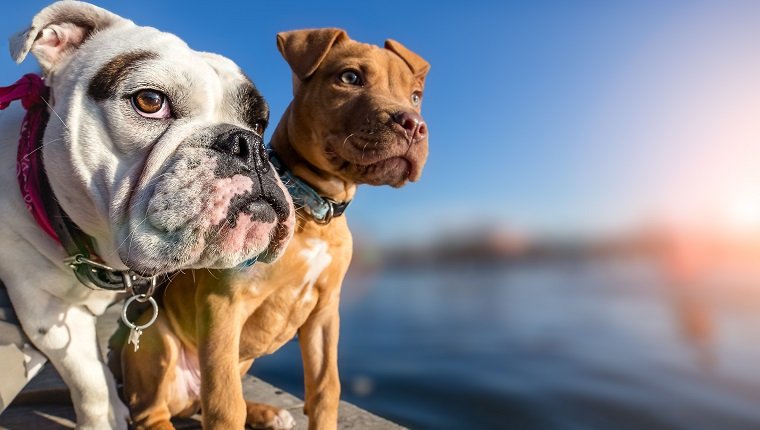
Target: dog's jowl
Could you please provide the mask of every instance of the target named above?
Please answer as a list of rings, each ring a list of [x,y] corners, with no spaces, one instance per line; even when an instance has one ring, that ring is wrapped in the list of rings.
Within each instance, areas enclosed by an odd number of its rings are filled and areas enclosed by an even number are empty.
[[[35,96],[21,95],[26,114],[19,103],[2,113],[0,127],[0,177],[6,185],[0,193],[0,273],[22,326],[32,343],[51,360],[70,388],[80,429],[126,428],[128,415],[116,392],[113,378],[100,358],[95,337],[95,317],[118,297],[119,285],[128,290],[131,283],[186,268],[229,268],[250,260],[275,260],[292,234],[294,213],[289,195],[268,160],[260,138],[268,120],[268,107],[251,82],[232,61],[218,55],[193,51],[176,36],[136,24],[100,8],[78,1],[57,2],[41,11],[11,42],[11,54],[19,63],[31,52],[41,64],[45,84],[32,77],[13,88],[19,92],[36,91]],[[44,115],[34,115],[42,100]],[[19,137],[22,121],[26,126]],[[20,187],[9,186],[20,180]]]

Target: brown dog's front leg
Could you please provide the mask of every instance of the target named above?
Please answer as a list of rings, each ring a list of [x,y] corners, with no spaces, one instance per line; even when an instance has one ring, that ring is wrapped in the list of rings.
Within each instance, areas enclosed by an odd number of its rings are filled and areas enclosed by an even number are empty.
[[[219,291],[220,287],[207,289],[202,286],[215,285],[229,288],[228,281],[216,279],[211,282],[200,282],[196,297],[199,364],[201,372],[201,411],[204,430],[232,430],[244,428],[246,417],[246,406],[242,393],[242,384],[240,376],[239,351],[241,324],[243,319],[241,302],[230,290]]]
[[[305,410],[309,418],[309,430],[332,430],[337,428],[338,408],[340,397],[340,385],[337,360],[337,352],[339,331],[338,296],[336,293],[328,302],[321,306],[313,313],[299,330],[299,338],[304,368],[305,390]]]

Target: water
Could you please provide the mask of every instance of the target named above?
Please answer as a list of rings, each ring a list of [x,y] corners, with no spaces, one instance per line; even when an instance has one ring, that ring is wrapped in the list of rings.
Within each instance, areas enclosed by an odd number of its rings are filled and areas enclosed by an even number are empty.
[[[670,287],[656,266],[646,261],[604,261],[549,263],[504,267],[489,266],[405,269],[381,269],[369,274],[349,276],[344,285],[339,359],[344,399],[413,429],[737,429],[760,428],[760,287],[704,285],[678,289]],[[300,395],[303,391],[298,342],[292,342],[272,356],[256,361],[253,374]]]

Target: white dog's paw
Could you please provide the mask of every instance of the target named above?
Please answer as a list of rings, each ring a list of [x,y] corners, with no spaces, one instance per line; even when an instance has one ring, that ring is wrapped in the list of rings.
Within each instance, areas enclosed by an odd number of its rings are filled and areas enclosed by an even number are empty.
[[[267,426],[274,430],[289,430],[294,428],[296,423],[292,415],[286,410],[282,408],[278,413]]]
[[[118,400],[112,403],[107,416],[104,414],[98,418],[90,417],[81,417],[81,423],[77,423],[76,430],[100,430],[104,429],[123,430],[127,430],[128,428],[129,412],[126,406],[120,401]]]

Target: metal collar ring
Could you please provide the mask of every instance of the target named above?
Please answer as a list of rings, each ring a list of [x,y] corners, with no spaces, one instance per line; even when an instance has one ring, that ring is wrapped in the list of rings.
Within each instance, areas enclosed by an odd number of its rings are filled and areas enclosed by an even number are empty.
[[[141,331],[151,326],[157,318],[158,314],[158,308],[157,303],[153,297],[143,294],[130,296],[126,301],[122,309],[121,318],[125,325],[132,330]],[[137,325],[129,320],[127,316],[127,311],[129,307],[134,301],[147,302],[151,304],[153,309],[152,316],[148,322],[142,325]]]

